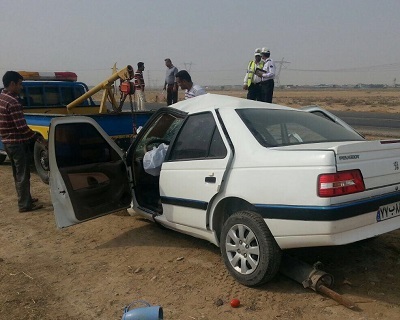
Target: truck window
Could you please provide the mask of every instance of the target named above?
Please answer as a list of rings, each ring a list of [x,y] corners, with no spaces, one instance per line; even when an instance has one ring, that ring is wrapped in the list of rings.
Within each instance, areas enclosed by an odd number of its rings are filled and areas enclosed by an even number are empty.
[[[27,97],[29,97],[30,102],[30,106],[42,106],[44,105],[43,96],[43,88],[41,87],[28,87],[27,90]]]
[[[48,106],[57,106],[61,104],[60,101],[59,87],[45,87],[45,104]]]

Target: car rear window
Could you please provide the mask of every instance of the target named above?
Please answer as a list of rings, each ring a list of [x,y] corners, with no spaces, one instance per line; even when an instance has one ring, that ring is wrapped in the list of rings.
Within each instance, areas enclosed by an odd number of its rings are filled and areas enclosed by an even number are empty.
[[[361,141],[364,139],[358,135],[331,121],[316,115],[306,112],[291,110],[263,109],[255,109],[236,109],[237,113],[260,144],[266,147],[272,147],[299,144],[345,141]]]

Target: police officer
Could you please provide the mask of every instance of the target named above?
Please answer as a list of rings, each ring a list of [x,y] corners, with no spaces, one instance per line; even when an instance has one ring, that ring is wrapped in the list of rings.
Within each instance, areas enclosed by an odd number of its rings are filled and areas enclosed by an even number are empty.
[[[275,67],[273,60],[270,57],[270,50],[265,47],[261,49],[262,60],[264,63],[262,70],[256,71],[257,76],[261,77],[261,101],[265,102],[272,103],[273,93],[274,89]]]
[[[244,82],[243,89],[248,91],[247,95],[247,99],[261,101],[261,87],[260,85],[261,79],[256,73],[257,69],[262,70],[264,65],[264,63],[261,58],[261,48],[257,48],[255,51],[255,59],[249,62],[246,74],[244,78]]]

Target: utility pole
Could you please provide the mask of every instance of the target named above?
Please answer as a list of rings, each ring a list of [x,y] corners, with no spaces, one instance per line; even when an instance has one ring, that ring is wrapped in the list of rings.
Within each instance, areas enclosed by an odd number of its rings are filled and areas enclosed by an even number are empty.
[[[191,68],[191,67],[193,64],[193,62],[183,62],[184,66],[185,66],[185,70],[187,70],[190,74]]]
[[[280,73],[282,68],[286,68],[285,65],[285,64],[289,64],[290,63],[289,61],[285,61],[283,57],[280,61],[277,61],[274,63],[278,65],[278,69],[276,74],[275,76],[275,80],[278,86],[280,86],[280,78],[279,80]]]

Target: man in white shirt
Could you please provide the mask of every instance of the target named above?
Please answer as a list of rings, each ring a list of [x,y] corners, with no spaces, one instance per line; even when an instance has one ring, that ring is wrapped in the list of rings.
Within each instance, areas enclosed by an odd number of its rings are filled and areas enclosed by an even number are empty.
[[[167,58],[165,60],[165,64],[167,67],[165,81],[164,85],[163,90],[166,90],[167,96],[167,105],[170,105],[177,102],[178,100],[178,86],[175,80],[175,77],[178,72],[178,69],[172,64],[171,59]]]
[[[256,71],[257,76],[261,77],[261,101],[265,102],[272,103],[273,94],[274,86],[275,70],[275,66],[273,61],[270,57],[270,51],[266,48],[262,48],[262,59],[264,62],[264,66],[262,71],[260,70]]]
[[[178,85],[183,90],[185,90],[185,99],[187,99],[195,97],[206,93],[205,89],[198,85],[193,84],[190,74],[185,70],[180,70],[176,75],[176,81]]]

